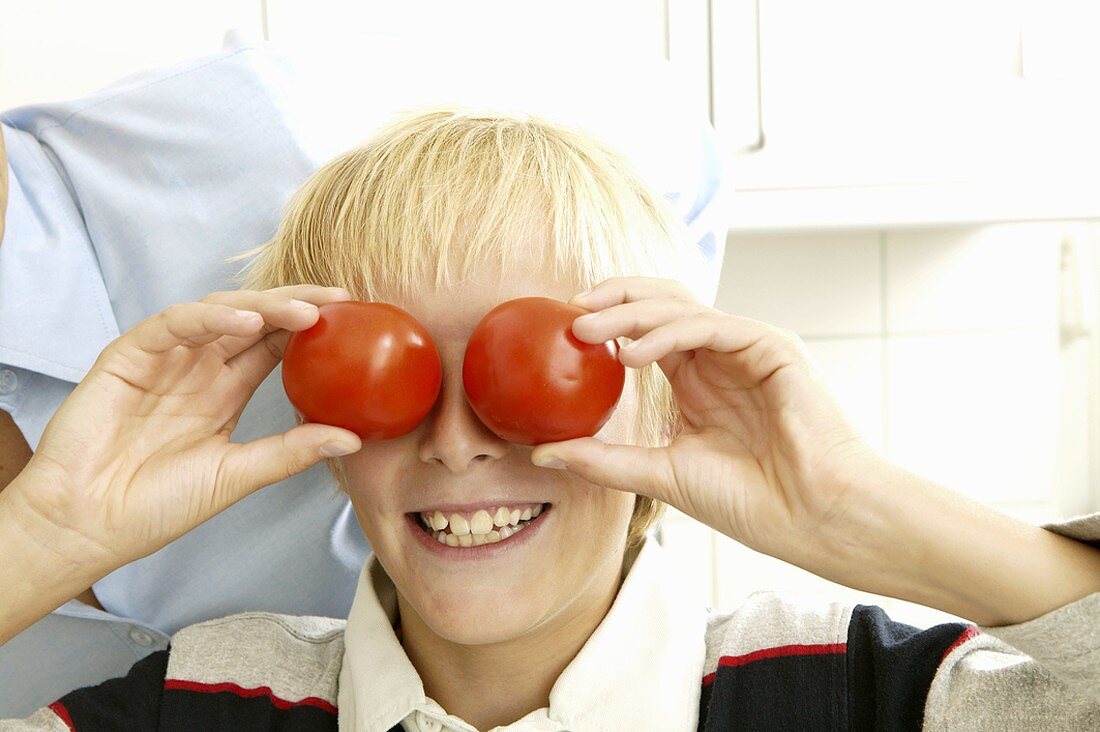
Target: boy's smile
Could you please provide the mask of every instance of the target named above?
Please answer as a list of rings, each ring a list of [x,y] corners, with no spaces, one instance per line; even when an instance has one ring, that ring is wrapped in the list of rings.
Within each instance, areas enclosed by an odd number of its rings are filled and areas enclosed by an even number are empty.
[[[427,528],[423,514],[408,516],[420,544],[444,559],[461,561],[495,557],[519,547],[534,537],[549,518],[549,504],[537,504],[500,505],[495,516],[490,516],[489,510],[451,512],[449,519],[438,509],[430,520],[433,525],[443,525],[442,529]]]
[[[493,504],[474,510],[468,507],[450,506],[419,512],[418,516],[423,529],[441,544],[451,547],[466,547],[498,542],[509,538],[514,534],[525,528],[551,504],[538,502],[522,504]]]

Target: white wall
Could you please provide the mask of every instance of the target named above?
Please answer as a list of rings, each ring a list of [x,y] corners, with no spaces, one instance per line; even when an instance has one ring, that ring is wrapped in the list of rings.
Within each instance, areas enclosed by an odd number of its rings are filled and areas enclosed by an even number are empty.
[[[1070,284],[1075,280],[1066,252],[1076,250],[1081,262],[1080,280],[1090,283],[1089,258],[1096,244],[1093,227],[1071,222],[921,230],[829,232],[730,236],[717,307],[791,328],[802,336],[851,418],[877,448],[902,465],[1027,521],[1038,522],[1100,507],[1088,471],[1096,459],[1088,421],[1095,418],[1095,335],[1073,339],[1066,324],[1077,317]],[[897,616],[920,625],[943,616],[907,604],[847,591],[745,549],[676,514],[666,522],[663,533],[698,588],[718,606],[732,606],[756,588],[783,589],[844,595],[885,605]],[[1082,314],[1088,321],[1096,312],[1085,291]],[[709,549],[710,563],[698,560]]]
[[[162,0],[97,0],[93,2],[73,2],[66,0],[0,0],[0,111],[23,104],[82,96],[134,72],[220,51],[226,30],[236,28],[263,38],[262,0],[193,0],[184,4]]]

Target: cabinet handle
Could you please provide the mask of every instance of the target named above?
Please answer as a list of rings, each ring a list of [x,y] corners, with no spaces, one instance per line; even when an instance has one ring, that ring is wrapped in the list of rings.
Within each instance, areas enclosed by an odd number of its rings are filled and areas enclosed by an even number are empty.
[[[766,143],[762,110],[761,42],[759,0],[707,0],[710,92],[710,119],[717,132],[731,144],[732,152],[750,153],[762,150]]]

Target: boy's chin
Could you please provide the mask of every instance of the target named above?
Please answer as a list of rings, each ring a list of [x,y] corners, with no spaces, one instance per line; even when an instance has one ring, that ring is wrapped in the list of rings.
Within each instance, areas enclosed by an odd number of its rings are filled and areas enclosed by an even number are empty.
[[[523,635],[538,623],[538,613],[530,605],[519,602],[518,598],[470,596],[461,595],[445,598],[433,597],[421,618],[433,633],[444,640],[461,645],[484,645],[506,642]]]

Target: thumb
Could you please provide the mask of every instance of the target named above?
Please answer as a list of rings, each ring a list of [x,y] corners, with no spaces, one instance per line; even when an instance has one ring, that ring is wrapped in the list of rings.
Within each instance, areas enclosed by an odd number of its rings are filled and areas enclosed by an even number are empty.
[[[341,456],[357,452],[362,446],[361,439],[353,432],[324,424],[308,423],[297,426],[285,433],[273,435],[238,445],[231,445],[224,457],[215,490],[217,494],[215,500],[219,511],[261,488],[306,470],[324,458]]]
[[[612,489],[644,495],[664,501],[668,500],[667,495],[674,482],[665,447],[649,448],[632,445],[607,444],[595,438],[580,438],[573,440],[546,444],[536,447],[531,456],[532,462],[541,467],[564,469],[590,482]]]

